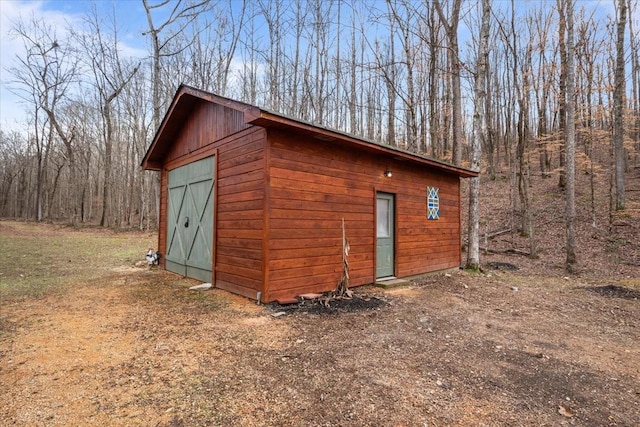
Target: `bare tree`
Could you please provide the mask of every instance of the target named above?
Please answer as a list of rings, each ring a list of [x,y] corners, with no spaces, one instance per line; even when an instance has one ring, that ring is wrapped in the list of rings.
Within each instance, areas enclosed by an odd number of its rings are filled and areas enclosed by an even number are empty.
[[[349,132],[355,136],[362,128],[358,126],[357,119],[357,95],[358,91],[357,70],[357,56],[358,46],[356,40],[356,16],[355,11],[352,11],[351,16],[351,36],[349,48],[350,54],[350,60],[348,65],[349,73],[349,84],[350,86],[348,90],[349,96],[349,104],[348,108],[349,112]]]
[[[395,48],[395,21],[390,22],[390,30],[389,45],[381,49],[378,40],[376,40],[376,56],[380,57],[379,64],[379,69],[382,73],[384,79],[387,97],[387,132],[386,143],[393,146],[397,145],[396,136],[396,110],[396,101],[397,93],[395,89],[397,71],[396,71]]]
[[[565,12],[566,17],[567,43],[566,74],[566,111],[565,152],[566,159],[565,166],[566,185],[565,188],[566,210],[565,214],[566,218],[566,270],[571,273],[575,271],[576,265],[575,218],[576,213],[575,210],[575,98],[574,94],[575,82],[575,73],[574,58],[575,54],[574,37],[574,5],[573,0],[567,0]]]
[[[292,111],[297,111],[300,102],[299,98],[300,74],[300,63],[302,52],[302,43],[303,31],[306,25],[308,9],[302,4],[302,0],[296,0],[296,3],[294,7],[296,15],[294,30],[295,44],[295,48],[292,67],[292,83],[290,91],[292,95],[291,103]]]
[[[0,164],[3,164],[0,168],[0,216],[5,217],[17,217],[18,213],[15,207],[15,203],[18,198],[16,187],[19,176],[23,173],[28,166],[29,155],[27,142],[19,132],[15,131],[6,133],[0,129]]]
[[[386,94],[386,135],[383,141],[389,145],[395,146],[398,144],[396,132],[396,102],[398,94],[397,84],[398,85],[397,77],[398,73],[396,58],[396,27],[398,19],[394,18],[393,13],[385,13],[383,15],[388,23],[388,40],[385,44],[377,38],[373,42],[373,52],[375,59],[375,63],[371,68],[376,71],[377,77],[383,80]],[[392,9],[391,1],[387,1],[387,5],[388,11]],[[373,138],[374,133],[372,128],[369,138]],[[369,115],[376,114],[372,110]],[[382,19],[382,17],[377,17],[374,19]]]
[[[463,130],[468,127],[472,168],[486,161],[488,175],[496,178],[506,164],[510,173],[511,230],[529,236],[534,255],[533,211],[537,208],[529,194],[536,183],[529,160],[535,160],[544,176],[553,172],[561,150],[561,182],[567,179],[568,122],[568,20],[566,0],[556,0],[557,11],[537,2],[525,8],[518,2],[492,10],[490,38],[496,35],[485,64],[484,106],[476,105],[479,78],[464,80],[480,70],[478,56],[480,31],[470,43],[458,45],[458,23],[462,17],[480,28],[481,7],[467,9],[462,0],[423,2],[404,0],[330,2],[297,0],[289,3],[271,0],[241,3],[236,0],[142,0],[149,27],[145,33],[150,56],[117,94],[135,66],[112,50],[117,41],[116,30],[102,21],[77,32],[95,45],[56,37],[53,29],[39,21],[37,29],[24,25],[25,52],[14,66],[12,87],[28,104],[31,122],[20,167],[0,174],[5,210],[20,216],[99,222],[106,208],[104,223],[152,226],[158,210],[157,176],[139,171],[139,162],[178,83],[182,82],[259,105],[269,106],[288,115],[338,128],[380,142],[386,142],[458,162],[465,157]],[[630,41],[624,40],[622,21],[615,16],[605,30],[601,16],[574,12],[575,166],[591,176],[591,217],[596,218],[600,169],[611,171],[611,201],[616,196],[615,170],[622,172],[627,165],[599,167],[605,148],[613,149],[611,132],[619,112],[615,137],[636,143],[622,147],[622,159],[638,157],[640,69],[638,63],[637,0],[617,0],[617,9],[625,2]],[[631,73],[615,76],[617,49],[624,44]],[[465,117],[465,98],[474,103],[474,116]],[[478,134],[476,111],[484,113],[482,136]],[[624,100],[625,88],[616,82],[624,83],[634,99]],[[624,106],[629,106],[625,126],[621,125]],[[480,154],[474,154],[474,143],[481,141]],[[477,64],[467,70],[462,61]],[[614,109],[614,97],[621,107]]]
[[[462,0],[453,0],[452,7],[449,19],[445,16],[439,0],[434,0],[434,5],[436,10],[445,29],[448,43],[447,49],[447,53],[449,60],[449,71],[451,75],[451,88],[452,146],[452,160],[455,165],[460,165],[462,158],[461,145],[461,140],[463,136],[462,125],[461,77],[460,77],[462,65],[459,58],[458,35],[458,26],[460,19],[460,13]]]
[[[242,0],[240,10],[238,15],[234,16],[233,12],[234,8],[230,5],[230,15],[228,25],[225,25],[227,32],[225,35],[221,34],[220,39],[224,36],[227,41],[226,46],[218,48],[218,58],[217,89],[220,94],[225,95],[231,68],[232,61],[235,55],[237,47],[239,42],[240,34],[244,24],[246,16],[246,0]]]
[[[328,83],[327,79],[328,75],[329,51],[329,18],[332,14],[331,9],[334,4],[320,0],[313,0],[311,7],[313,14],[313,29],[314,33],[309,35],[312,42],[312,46],[315,51],[314,72],[314,90],[312,94],[311,100],[314,112],[314,121],[321,125],[326,124],[325,111],[327,103],[328,93]]]
[[[553,80],[548,77],[553,71],[553,66],[547,58],[547,50],[551,32],[550,28],[552,20],[552,11],[547,11],[541,8],[536,15],[534,26],[539,39],[535,46],[538,51],[537,72],[533,79],[533,84],[535,88],[535,98],[537,113],[537,136],[539,152],[539,159],[540,171],[543,177],[549,177],[551,168],[551,157],[549,147],[552,138],[549,134],[548,111],[549,105],[549,101],[553,87]]]
[[[92,84],[96,91],[98,102],[102,117],[102,134],[104,145],[104,172],[102,213],[100,225],[104,227],[110,226],[112,221],[111,200],[113,165],[113,150],[115,142],[115,127],[113,115],[114,102],[138,70],[140,64],[127,63],[120,58],[119,53],[117,27],[114,16],[111,25],[111,31],[109,35],[104,35],[102,28],[106,25],[99,18],[95,7],[85,20],[89,32],[76,33],[76,37],[86,54],[88,65],[93,76]],[[107,37],[113,37],[109,41]]]
[[[416,61],[414,52],[418,50],[414,46],[415,41],[411,29],[417,26],[415,20],[416,13],[412,6],[404,1],[400,2],[387,0],[387,2],[391,17],[400,32],[400,38],[404,55],[400,62],[403,66],[403,75],[406,76],[403,85],[396,80],[388,83],[397,94],[403,102],[403,107],[405,111],[406,121],[406,147],[409,151],[416,152],[421,151],[418,142],[417,104],[414,71]],[[392,34],[393,39],[396,34]],[[403,90],[399,89],[403,86]]]
[[[252,1],[249,5],[249,14],[251,17],[243,29],[242,37],[239,38],[243,48],[239,50],[242,58],[243,67],[239,74],[241,81],[241,88],[237,88],[240,98],[254,105],[257,103],[258,95],[258,72],[259,62],[258,58],[260,49],[258,33],[256,25],[256,19],[252,19],[258,13],[254,10],[256,6]],[[298,57],[295,58],[297,63]],[[297,70],[295,74],[297,77]]]
[[[556,0],[559,17],[558,36],[559,37],[558,44],[560,59],[560,68],[559,87],[558,106],[559,128],[562,133],[566,130],[566,71],[567,64],[566,41],[566,0]],[[566,184],[566,178],[564,165],[565,163],[565,157],[564,146],[561,146],[559,159],[560,163],[560,169],[558,185],[560,188],[564,188]]]
[[[282,101],[279,81],[281,74],[281,68],[282,62],[281,55],[283,51],[283,41],[282,28],[284,21],[283,16],[284,12],[282,7],[282,3],[278,0],[257,0],[261,13],[267,24],[269,39],[269,47],[265,62],[268,66],[266,70],[269,91],[268,92],[268,107],[277,111],[281,110]]]
[[[147,0],[142,0],[150,30],[142,34],[150,36],[152,47],[152,81],[153,103],[153,123],[156,130],[159,126],[162,106],[161,91],[161,58],[175,55],[188,46],[182,46],[176,51],[168,51],[167,47],[171,45],[172,40],[183,32],[196,18],[201,13],[205,12],[210,5],[210,0],[205,0],[194,2],[179,0],[173,3],[168,17],[160,24],[156,25],[153,18],[153,11],[160,9],[169,4],[169,0],[163,0],[156,4],[152,4]],[[160,38],[160,34],[174,24],[178,24],[178,28],[172,31],[170,35],[163,39]]]
[[[431,155],[436,158],[442,157],[447,148],[444,143],[448,140],[446,137],[440,137],[440,118],[442,115],[439,109],[439,97],[438,97],[440,77],[438,71],[440,65],[438,51],[441,44],[441,30],[435,9],[435,3],[432,3],[427,11],[428,14],[425,20],[428,28],[429,70],[428,82],[429,92],[428,98],[429,110],[429,127],[431,150]]]
[[[576,93],[580,93],[583,98],[581,112],[582,129],[586,128],[584,139],[584,145],[585,153],[588,159],[588,167],[590,194],[590,205],[592,228],[596,229],[598,216],[596,206],[596,156],[594,148],[596,144],[595,128],[598,109],[594,102],[594,92],[598,91],[596,79],[596,72],[598,68],[599,55],[603,39],[596,38],[600,30],[597,23],[591,18],[581,20],[578,30],[578,41],[574,43],[576,51],[576,74],[579,69],[582,76],[582,87],[576,87]]]
[[[489,45],[489,32],[491,9],[490,0],[482,0],[482,18],[478,48],[474,90],[475,95],[474,104],[473,137],[471,141],[471,169],[480,172],[480,165],[482,141],[487,133],[487,124],[485,108],[486,104],[486,81]],[[475,270],[479,269],[479,219],[480,177],[471,178],[469,194],[469,211],[468,234],[469,242],[467,255],[466,268]]]
[[[627,9],[625,0],[621,0],[618,4],[619,10],[619,17],[617,25],[616,58],[616,62],[614,80],[614,101],[613,108],[614,121],[613,132],[613,142],[615,162],[615,210],[625,210],[625,151],[623,143],[624,137],[624,115],[623,115],[625,95],[625,54],[624,37],[626,22],[626,13]]]
[[[633,107],[633,113],[635,117],[633,128],[632,139],[636,142],[635,147],[637,152],[640,152],[640,39],[634,29],[634,19],[629,19],[630,50],[632,93],[633,99],[632,103]],[[637,16],[638,8],[638,1],[635,2],[635,8],[631,0],[628,0],[628,14],[630,17]],[[636,154],[636,165],[638,156]]]
[[[528,157],[529,128],[530,100],[529,96],[531,85],[532,55],[532,35],[530,30],[530,37],[525,52],[521,70],[515,69],[522,75],[521,85],[515,86],[518,101],[517,140],[516,149],[518,165],[518,193],[520,197],[521,207],[521,220],[522,218],[521,235],[529,237],[529,242],[530,256],[536,257],[535,236],[535,230],[533,224],[533,214],[529,192],[530,182],[530,175]],[[512,27],[512,31],[514,51],[517,44],[516,28]],[[518,64],[517,57],[514,57],[514,64]],[[515,20],[512,16],[512,26]],[[514,81],[518,80],[514,74]],[[515,8],[513,1],[512,2],[512,8]]]
[[[42,191],[46,170],[46,159],[52,140],[54,131],[64,144],[73,182],[76,169],[75,156],[73,145],[74,139],[73,129],[66,128],[59,116],[59,112],[66,102],[69,88],[76,78],[77,69],[75,57],[72,46],[65,40],[57,40],[55,31],[43,21],[32,20],[29,24],[21,21],[13,28],[14,34],[22,39],[26,53],[25,57],[17,57],[18,66],[11,69],[14,79],[14,87],[19,96],[33,103],[34,114],[35,139],[38,155],[38,172],[36,198],[36,212],[35,216],[38,221],[42,219]],[[49,131],[46,136],[41,133],[44,128],[39,112],[45,113]],[[72,222],[77,221],[77,211],[73,210]]]

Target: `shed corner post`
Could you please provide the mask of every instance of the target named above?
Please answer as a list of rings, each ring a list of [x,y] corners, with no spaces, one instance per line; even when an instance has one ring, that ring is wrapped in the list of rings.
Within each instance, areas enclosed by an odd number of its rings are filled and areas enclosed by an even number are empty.
[[[270,181],[271,153],[271,143],[268,130],[264,128],[263,132],[264,144],[264,160],[263,183],[264,188],[263,203],[263,222],[262,245],[262,254],[263,270],[261,288],[258,293],[257,298],[260,303],[269,301],[270,297],[269,292],[270,254],[269,247],[270,228],[271,206],[271,185]]]
[[[462,179],[459,175],[457,178],[458,188],[458,230],[460,242],[458,249],[458,263],[459,267],[462,267],[462,248],[464,244],[463,232],[462,219],[462,208],[463,210],[462,201]]]
[[[166,165],[161,166],[159,180],[159,192],[157,200],[157,211],[158,219],[157,217],[158,235],[158,247],[157,251],[161,252],[160,265],[163,269],[166,269],[167,230],[167,212],[168,172]]]
[[[213,203],[212,212],[213,216],[212,233],[212,249],[211,253],[212,257],[211,264],[211,282],[213,287],[216,287],[216,264],[217,246],[218,202],[218,177],[219,161],[218,150],[216,147],[213,151],[214,160],[213,187]]]

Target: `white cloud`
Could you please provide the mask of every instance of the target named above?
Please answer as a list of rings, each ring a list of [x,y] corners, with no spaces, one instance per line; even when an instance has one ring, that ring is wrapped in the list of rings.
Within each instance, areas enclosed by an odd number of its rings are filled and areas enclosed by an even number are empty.
[[[32,19],[44,21],[60,35],[65,32],[68,25],[79,19],[79,14],[61,12],[56,10],[47,10],[45,1],[24,1],[2,0],[0,6],[0,125],[4,129],[22,130],[26,119],[25,111],[27,107],[20,99],[8,89],[12,78],[11,74],[8,70],[15,64],[16,57],[24,53],[24,47],[22,41],[11,33],[16,24],[22,20],[27,21]]]
[[[9,90],[10,83],[12,76],[8,70],[15,65],[16,57],[24,54],[24,47],[22,41],[10,33],[16,24],[21,21],[41,20],[51,27],[56,34],[58,38],[64,38],[69,27],[80,29],[83,25],[83,15],[91,8],[91,3],[78,1],[66,2],[31,1],[13,0],[0,0],[0,127],[6,130],[23,130],[27,115],[25,111],[29,108],[20,99]],[[122,57],[144,58],[148,55],[141,36],[134,35],[123,31],[119,45]],[[125,19],[131,14],[122,7],[119,11]],[[140,47],[133,45],[138,43]]]

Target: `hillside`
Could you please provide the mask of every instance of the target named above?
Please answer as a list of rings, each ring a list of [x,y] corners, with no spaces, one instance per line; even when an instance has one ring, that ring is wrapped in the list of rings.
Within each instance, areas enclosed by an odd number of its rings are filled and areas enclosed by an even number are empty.
[[[509,176],[499,175],[493,181],[486,175],[482,177],[481,195],[481,248],[488,248],[489,252],[481,251],[481,264],[493,262],[505,262],[513,264],[528,274],[549,276],[565,276],[565,203],[563,190],[558,187],[558,173],[543,178],[540,174],[532,174],[529,190],[533,212],[534,234],[536,256],[530,258],[530,239],[519,232],[521,222],[520,217],[511,213]],[[576,172],[576,233],[578,264],[578,275],[602,278],[638,277],[640,265],[640,167],[632,167],[626,175],[626,210],[613,215],[613,226],[609,229],[609,175],[604,171],[596,175],[594,181],[596,222],[593,228],[590,177],[585,168],[578,168]],[[466,240],[467,212],[463,212],[463,232]],[[468,186],[467,181],[463,185],[463,204],[467,200]],[[508,232],[512,223],[516,224],[516,232]],[[487,240],[486,244],[484,238],[485,233],[496,236]],[[467,254],[463,253],[463,263]]]

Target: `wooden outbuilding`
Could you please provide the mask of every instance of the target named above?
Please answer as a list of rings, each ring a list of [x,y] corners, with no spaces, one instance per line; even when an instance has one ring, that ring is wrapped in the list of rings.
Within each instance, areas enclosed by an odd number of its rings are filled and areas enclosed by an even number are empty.
[[[162,266],[166,269],[263,302],[292,298],[301,294],[334,290],[342,275],[342,219],[349,244],[350,286],[369,284],[385,278],[401,278],[457,267],[461,264],[461,211],[460,178],[477,176],[477,172],[298,120],[187,86],[180,86],[142,163],[144,169],[161,171],[159,239]]]

